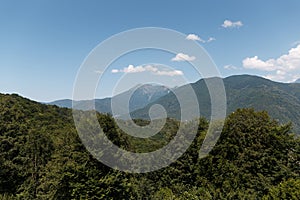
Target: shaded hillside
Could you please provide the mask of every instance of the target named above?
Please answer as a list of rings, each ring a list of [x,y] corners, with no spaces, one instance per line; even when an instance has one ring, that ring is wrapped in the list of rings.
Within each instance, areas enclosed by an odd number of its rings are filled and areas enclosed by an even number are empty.
[[[285,123],[291,121],[295,129],[299,134],[300,128],[300,85],[296,84],[291,84],[279,83],[264,79],[260,77],[250,76],[233,76],[223,80],[226,88],[227,97],[228,113],[232,112],[238,108],[244,108],[251,107],[257,110],[266,110],[274,119],[278,120],[282,123]]]
[[[260,77],[247,75],[236,75],[238,76],[233,76],[223,79],[226,92],[227,102],[227,113],[229,114],[239,108],[253,108],[257,110],[266,110],[270,115],[281,123],[292,122],[295,130],[300,134],[300,84],[290,83],[291,84],[274,82]],[[180,113],[179,105],[173,93],[167,94],[169,95],[164,96],[145,107],[145,108],[137,110],[131,113],[132,118],[148,118],[148,111],[151,106],[155,104],[160,104],[164,106],[168,113],[168,116],[179,119]],[[203,79],[191,84],[198,98],[201,115],[209,119],[210,113],[210,108],[211,106],[209,93],[204,80]],[[183,87],[176,88],[175,91],[184,95],[188,98],[189,94],[187,93],[186,86],[181,86]],[[216,78],[206,80],[213,82]]]

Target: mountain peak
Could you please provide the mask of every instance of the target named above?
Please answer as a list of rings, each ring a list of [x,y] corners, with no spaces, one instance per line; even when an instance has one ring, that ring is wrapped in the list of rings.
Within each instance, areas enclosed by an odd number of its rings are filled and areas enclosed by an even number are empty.
[[[154,93],[162,91],[166,91],[170,89],[165,86],[153,84],[144,84],[137,88],[137,90],[141,90],[145,92],[146,93]]]

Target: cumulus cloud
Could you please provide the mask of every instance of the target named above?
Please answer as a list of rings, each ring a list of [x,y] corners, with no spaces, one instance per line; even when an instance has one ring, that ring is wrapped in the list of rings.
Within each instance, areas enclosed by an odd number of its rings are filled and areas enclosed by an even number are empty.
[[[122,69],[112,69],[111,73],[137,73],[146,72],[150,72],[155,75],[166,76],[174,76],[183,75],[183,72],[179,70],[159,70],[159,68],[155,66],[152,65],[138,66],[129,65],[129,66]]]
[[[286,77],[282,75],[274,74],[269,74],[265,76],[262,76],[267,79],[278,81],[285,81],[285,79]]]
[[[154,67],[151,65],[142,66],[138,66],[134,67],[133,65],[129,65],[128,67],[123,69],[123,72],[126,73],[135,73],[148,71],[153,72],[157,71],[158,69]]]
[[[222,25],[222,27],[227,28],[233,28],[238,27],[236,28],[243,26],[243,23],[240,21],[238,21],[234,22],[229,20],[225,20]]]
[[[298,47],[292,48],[291,48],[287,54],[284,54],[277,58],[272,58],[264,61],[264,60],[258,58],[258,56],[250,57],[245,58],[243,61],[243,67],[249,69],[254,69],[262,71],[272,72],[272,74],[267,75],[268,78],[274,80],[280,80],[291,81],[297,77],[299,76],[300,70],[300,45],[296,46]]]
[[[208,40],[205,40],[199,37],[198,35],[194,34],[190,34],[188,35],[187,35],[186,39],[189,40],[195,41],[199,41],[203,43],[207,43],[217,40],[215,38],[211,37],[210,36]]]
[[[199,41],[204,43],[206,41],[202,39],[197,35],[195,34],[190,34],[185,38],[188,40]]]
[[[174,61],[178,61],[176,62],[185,61],[192,61],[196,59],[196,57],[187,55],[187,54],[182,53],[178,53],[178,54],[170,60]]]
[[[217,40],[213,37],[209,37],[210,38],[206,41],[207,43]]]
[[[253,57],[248,57],[243,60],[243,65],[245,68],[252,69],[256,69],[266,71],[273,71],[275,66],[273,65],[273,61],[275,60],[271,59],[266,61],[262,61],[262,60],[257,57],[259,56],[255,56]]]
[[[300,69],[300,45],[298,45],[298,46],[289,50],[288,54],[285,54],[275,59],[274,58],[264,61],[258,58],[258,56],[250,57],[244,59],[243,61],[243,65],[245,68],[256,69],[264,71],[272,71],[279,70],[287,72],[289,71],[298,70]]]

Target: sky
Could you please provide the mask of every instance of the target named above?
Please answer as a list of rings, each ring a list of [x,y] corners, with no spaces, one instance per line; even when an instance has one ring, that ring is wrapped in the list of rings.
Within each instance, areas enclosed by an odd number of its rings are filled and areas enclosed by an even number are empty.
[[[2,0],[0,6],[0,93],[16,93],[33,100],[45,102],[73,97],[74,84],[80,68],[92,50],[102,42],[116,34],[133,29],[147,27],[158,27],[173,30],[184,34],[186,42],[193,42],[203,47],[218,69],[220,76],[225,77],[237,74],[249,74],[261,76],[278,82],[292,82],[300,77],[300,0],[267,0],[263,1],[253,0],[240,1],[236,0],[220,1],[216,0],[196,1],[156,0],[146,1],[130,0],[126,1],[118,0],[103,1],[53,0],[30,0],[24,1]],[[186,82],[194,82],[201,78],[193,69],[189,62],[200,58],[182,51],[172,53],[151,49],[145,49],[140,51],[134,51],[122,56],[111,63],[105,71],[99,69],[93,72],[102,78],[95,90],[95,98],[102,98],[116,94],[112,91],[120,92],[131,87],[138,83],[152,82],[167,82],[169,87],[176,87]]]

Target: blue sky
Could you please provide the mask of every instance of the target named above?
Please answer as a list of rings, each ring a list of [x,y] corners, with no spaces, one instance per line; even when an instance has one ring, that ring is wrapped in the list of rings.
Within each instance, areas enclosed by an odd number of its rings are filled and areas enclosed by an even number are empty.
[[[185,34],[194,34],[204,41],[197,40],[213,59],[223,77],[235,74],[253,74],[266,77],[275,81],[290,82],[300,77],[300,28],[299,24],[300,14],[300,1],[296,0],[285,1],[281,0],[275,1],[270,0],[262,1],[255,0],[243,1],[219,1],[215,0],[199,1],[160,1],[156,0],[148,1],[76,1],[39,1],[21,1],[7,0],[0,3],[0,93],[17,93],[34,100],[47,101],[72,97],[73,86],[78,69],[90,51],[103,41],[113,35],[133,28],[150,27],[161,27],[175,30]],[[169,53],[163,53],[159,56],[157,51],[147,51],[143,53],[132,53],[126,58],[120,58],[105,74],[107,87],[103,87],[101,91],[97,92],[96,97],[103,97],[111,95],[111,86],[129,69],[133,70],[131,74],[137,76],[146,63],[162,63],[162,58],[167,58],[167,62],[162,64],[173,65],[179,74],[187,75],[189,81],[196,81],[199,77],[195,76],[187,67],[180,68],[179,62],[171,62]],[[141,73],[152,73],[149,68]],[[133,86],[125,83],[124,87]],[[165,74],[166,79],[172,77]],[[208,42],[209,38],[216,39]]]

